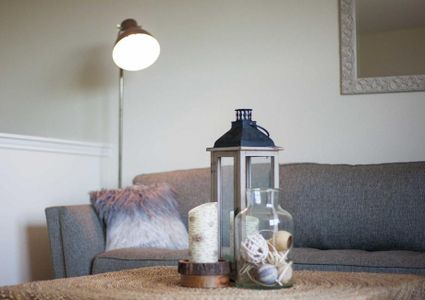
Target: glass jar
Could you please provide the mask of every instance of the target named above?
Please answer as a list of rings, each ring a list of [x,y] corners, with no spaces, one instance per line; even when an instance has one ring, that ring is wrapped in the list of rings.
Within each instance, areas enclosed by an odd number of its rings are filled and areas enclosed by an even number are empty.
[[[293,245],[293,220],[291,215],[280,207],[280,203],[282,191],[274,188],[262,189],[247,189],[248,207],[240,212],[235,219],[235,243],[236,265],[237,276],[236,277],[236,286],[246,288],[269,289],[284,288],[292,286],[293,282],[293,275],[292,262],[288,257]]]

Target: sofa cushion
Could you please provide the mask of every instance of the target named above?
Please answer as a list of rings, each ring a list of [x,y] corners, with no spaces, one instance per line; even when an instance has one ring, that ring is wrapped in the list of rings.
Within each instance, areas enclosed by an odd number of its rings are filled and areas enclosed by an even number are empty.
[[[295,246],[325,249],[398,250],[408,250],[425,251],[425,162],[413,162],[409,163],[396,163],[369,165],[334,165],[306,163],[285,165],[281,168],[280,181],[284,194],[281,206],[294,216],[295,234]]]
[[[105,252],[96,256],[93,263],[92,272],[94,274],[134,268],[153,266],[176,266],[179,259],[188,259],[189,257],[187,249],[181,250],[177,250],[153,248],[125,248],[123,249],[118,249]]]
[[[370,272],[385,272],[398,273],[425,274],[425,253],[421,252],[401,250],[383,251],[345,250],[324,250],[309,248],[294,248],[291,255],[297,270],[303,269],[325,271],[344,271],[349,272],[353,271]]]
[[[133,183],[136,184],[142,184],[146,185],[153,184],[160,182],[164,182],[170,185],[177,193],[178,207],[180,215],[186,227],[187,227],[187,214],[190,209],[199,205],[210,201],[210,195],[211,191],[210,184],[210,168],[202,168],[200,169],[195,169],[174,171],[139,175],[134,178]]]
[[[343,271],[349,272],[353,271],[366,272],[387,272],[398,273],[425,274],[425,253],[401,250],[385,251],[341,250],[324,250],[309,248],[294,248],[291,255],[295,264],[294,266],[295,270]],[[92,274],[142,267],[164,265],[176,266],[179,259],[187,259],[189,256],[187,250],[180,250],[158,249],[153,248],[147,249],[131,248],[108,251],[97,255],[94,260]]]

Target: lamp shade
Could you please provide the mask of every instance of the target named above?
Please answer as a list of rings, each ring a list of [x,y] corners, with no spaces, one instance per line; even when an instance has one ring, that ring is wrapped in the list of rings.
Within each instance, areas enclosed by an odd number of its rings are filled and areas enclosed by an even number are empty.
[[[119,68],[129,71],[137,71],[148,67],[156,61],[160,53],[160,46],[158,42],[151,34],[140,27],[134,19],[128,19],[121,22],[120,31],[112,52],[113,60]]]

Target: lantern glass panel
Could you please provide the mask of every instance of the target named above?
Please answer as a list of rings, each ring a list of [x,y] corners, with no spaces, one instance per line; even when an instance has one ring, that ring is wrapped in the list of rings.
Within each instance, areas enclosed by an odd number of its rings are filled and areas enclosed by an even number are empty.
[[[249,158],[251,165],[251,174],[248,174],[247,183],[247,187],[256,188],[267,188],[274,187],[272,179],[273,170],[273,166],[271,157],[251,157]]]
[[[220,207],[220,218],[221,222],[220,231],[220,243],[221,247],[220,252],[220,257],[230,261],[234,260],[233,259],[233,231],[234,209],[234,197],[235,193],[234,188],[234,157],[221,157],[220,182],[220,198],[222,199],[221,203],[222,207]]]

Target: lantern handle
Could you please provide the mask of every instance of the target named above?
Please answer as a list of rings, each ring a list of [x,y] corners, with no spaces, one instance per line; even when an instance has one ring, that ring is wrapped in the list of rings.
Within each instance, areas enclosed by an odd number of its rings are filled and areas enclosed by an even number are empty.
[[[270,135],[268,131],[263,127],[256,124],[251,124],[251,126],[255,127],[260,130],[264,132],[262,133],[265,133],[269,138],[270,136]]]

